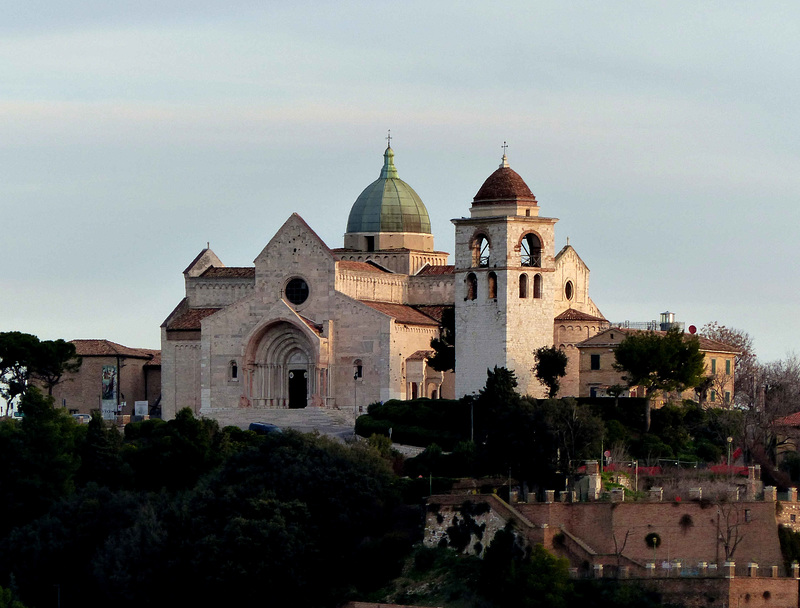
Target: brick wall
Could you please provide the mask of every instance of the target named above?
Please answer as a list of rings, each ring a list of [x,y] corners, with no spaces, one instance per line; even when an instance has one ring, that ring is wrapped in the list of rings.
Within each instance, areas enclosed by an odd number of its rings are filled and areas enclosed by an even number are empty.
[[[712,606],[738,608],[796,608],[798,604],[798,581],[792,578],[744,577],[737,577],[732,579],[720,578],[660,578],[640,583],[662,594],[663,602],[679,602],[688,608],[705,608]]]
[[[737,571],[746,572],[746,562],[754,561],[765,567],[777,565],[784,571],[778,538],[774,502],[746,502],[715,504],[686,501],[665,503],[657,502],[520,504],[515,507],[532,523],[564,528],[585,542],[599,554],[615,554],[614,538],[620,545],[628,534],[623,555],[643,563],[655,560],[659,568],[663,563],[679,559],[688,567],[694,568],[699,561],[722,562],[725,558],[724,544],[717,541],[719,528],[724,535],[729,528],[739,532],[741,539],[733,555],[737,564]],[[661,546],[654,551],[646,545],[645,538],[649,533],[657,533],[661,539]]]
[[[66,374],[62,382],[52,389],[55,407],[64,407],[69,410],[74,410],[78,413],[90,413],[95,410],[100,410],[100,398],[102,387],[102,366],[117,366],[117,358],[113,356],[83,356],[81,367],[76,374]],[[152,405],[160,392],[160,370],[149,370],[147,392],[145,392],[145,365],[149,362],[148,358],[120,357],[119,384],[120,400],[127,403],[123,414],[133,414],[135,400],[149,400]],[[158,377],[158,394],[152,397],[157,387],[151,387],[151,383],[156,381],[154,375]]]

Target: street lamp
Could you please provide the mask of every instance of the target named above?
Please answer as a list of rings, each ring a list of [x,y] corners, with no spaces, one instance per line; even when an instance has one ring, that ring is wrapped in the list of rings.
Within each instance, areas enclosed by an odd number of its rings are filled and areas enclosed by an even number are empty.
[[[731,461],[731,454],[733,437],[727,436],[728,456],[727,461],[729,477],[729,481],[732,476]]]

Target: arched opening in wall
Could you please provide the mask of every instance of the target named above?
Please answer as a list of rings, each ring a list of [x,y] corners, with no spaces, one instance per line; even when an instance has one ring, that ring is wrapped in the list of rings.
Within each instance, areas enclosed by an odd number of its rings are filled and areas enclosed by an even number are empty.
[[[320,370],[317,364],[317,355],[316,350],[303,331],[295,325],[284,321],[269,324],[261,333],[253,337],[247,348],[245,360],[245,368],[248,374],[245,384],[248,398],[258,406],[301,408],[307,407],[311,394],[320,394],[321,386],[317,380]]]
[[[487,236],[479,233],[473,238],[472,245],[472,267],[488,267],[490,263],[491,247],[489,240]]]
[[[412,382],[411,385],[411,397],[409,397],[413,400],[418,398],[418,386],[416,382]]]
[[[354,374],[353,379],[358,380],[363,378],[363,365],[362,360],[356,359],[353,363]]]
[[[291,409],[301,409],[307,407],[308,393],[308,371],[304,368],[290,369],[288,377],[288,392],[289,398],[288,407]]]
[[[238,381],[238,366],[236,362],[232,360],[229,364],[229,380],[234,381]]]
[[[466,284],[467,288],[466,293],[466,300],[475,300],[477,297],[477,276],[473,273],[469,273],[466,278]]]
[[[438,399],[439,397],[439,393],[438,388],[436,384],[430,383],[428,386],[428,397],[431,399]]]
[[[567,300],[570,301],[574,298],[574,287],[572,281],[568,280],[565,285],[564,290],[564,295]]]
[[[519,298],[528,298],[528,276],[525,274],[521,274],[519,280]]]
[[[542,256],[541,252],[542,248],[540,239],[534,233],[528,233],[523,236],[520,244],[521,260],[521,265],[528,267],[541,267],[542,263]]]
[[[497,275],[493,272],[488,273],[488,299],[497,299]]]
[[[539,273],[534,276],[533,287],[533,298],[542,298],[542,277]]]

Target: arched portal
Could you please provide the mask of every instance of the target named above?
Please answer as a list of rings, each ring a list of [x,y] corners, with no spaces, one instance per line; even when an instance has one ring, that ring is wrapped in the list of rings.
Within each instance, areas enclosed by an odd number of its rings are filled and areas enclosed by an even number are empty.
[[[316,350],[309,339],[300,328],[286,321],[280,321],[270,325],[261,333],[253,337],[248,353],[253,357],[248,361],[250,398],[254,404],[268,407],[303,408],[308,405],[313,395],[318,394],[325,383],[320,381],[323,370],[318,369]]]

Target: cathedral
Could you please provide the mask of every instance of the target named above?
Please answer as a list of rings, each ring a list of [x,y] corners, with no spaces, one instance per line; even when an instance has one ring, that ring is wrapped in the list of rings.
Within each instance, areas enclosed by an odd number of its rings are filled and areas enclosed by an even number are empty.
[[[559,396],[578,395],[578,344],[610,326],[589,296],[589,269],[569,243],[555,254],[555,218],[541,216],[538,201],[504,154],[500,165],[477,190],[467,217],[453,219],[456,238],[453,265],[448,264],[449,253],[436,251],[427,209],[414,189],[397,175],[392,147],[386,148],[379,178],[365,188],[350,209],[342,248],[330,248],[298,214],[292,214],[254,260],[253,267],[226,267],[210,248],[203,249],[184,271],[185,296],[162,325],[162,416],[169,420],[184,406],[208,417],[248,409],[324,407],[365,411],[368,404],[389,399],[454,398],[479,391],[485,383],[487,368],[502,366],[516,371],[520,392],[542,397],[546,390],[533,375],[535,349],[555,345],[567,351],[569,363]],[[439,336],[444,311],[454,309],[456,372],[438,372],[428,365],[432,339]]]

